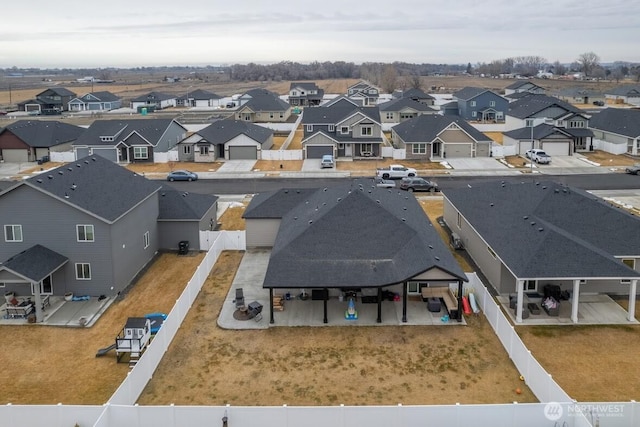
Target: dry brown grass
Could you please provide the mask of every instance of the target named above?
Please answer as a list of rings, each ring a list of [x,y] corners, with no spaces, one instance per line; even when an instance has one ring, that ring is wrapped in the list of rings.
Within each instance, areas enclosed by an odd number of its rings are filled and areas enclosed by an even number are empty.
[[[302,148],[302,141],[304,137],[304,132],[302,128],[298,127],[295,131],[294,137],[292,139],[287,147],[288,150],[301,150]]]
[[[188,162],[168,162],[166,163],[132,163],[125,166],[128,169],[140,174],[151,173],[167,173],[174,170],[186,169],[195,172],[214,172],[222,166],[223,162],[202,163]]]
[[[276,172],[285,171],[300,171],[302,168],[303,160],[289,160],[285,161],[265,160],[258,160],[255,164],[253,168],[254,171]]]
[[[501,132],[485,132],[487,131],[483,132],[483,133],[497,143],[502,145],[503,143],[503,133]]]
[[[246,230],[246,225],[245,221],[242,216],[248,203],[243,203],[242,206],[229,206],[222,215],[219,220],[221,224],[220,230],[231,230],[235,231],[240,230]]]
[[[269,149],[274,150],[278,150],[281,148],[287,137],[288,136],[274,136],[273,139],[274,142],[271,148]]]
[[[581,152],[580,154],[592,161],[598,163],[602,166],[628,166],[638,162],[638,160],[624,155],[617,155],[609,153],[600,150],[596,150],[592,152]]]

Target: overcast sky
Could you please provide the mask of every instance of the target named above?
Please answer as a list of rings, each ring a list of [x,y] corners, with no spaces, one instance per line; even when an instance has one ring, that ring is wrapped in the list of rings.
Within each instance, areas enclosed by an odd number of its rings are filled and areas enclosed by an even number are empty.
[[[513,56],[532,55],[542,56],[549,61],[573,62],[582,52],[594,51],[604,63],[618,60],[640,62],[640,0],[412,0],[315,0],[226,0],[151,0],[147,1],[5,0],[0,8],[3,19],[0,25],[0,67],[125,67],[175,65],[213,65],[254,62],[271,63],[287,60],[306,63],[314,61],[446,63],[488,62]]]

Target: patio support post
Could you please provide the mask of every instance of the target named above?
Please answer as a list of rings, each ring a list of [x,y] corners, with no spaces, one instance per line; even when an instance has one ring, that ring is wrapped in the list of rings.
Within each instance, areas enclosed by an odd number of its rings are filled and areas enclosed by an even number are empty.
[[[516,316],[516,323],[522,323],[523,304],[524,294],[524,280],[518,280],[517,283],[517,293]]]
[[[381,318],[381,314],[382,294],[382,288],[378,288],[377,295],[377,323],[381,323],[382,322]]]
[[[42,301],[40,292],[41,288],[39,282],[32,282],[32,288],[34,292],[35,308],[36,322],[42,322],[43,320],[42,305]]]
[[[572,304],[572,310],[571,319],[573,323],[578,323],[578,311],[579,299],[580,281],[581,280],[577,279],[573,281]]]
[[[405,323],[407,322],[407,281],[403,282],[403,302],[402,300],[403,305],[402,322]]]
[[[324,290],[323,299],[323,308],[324,312],[323,323],[327,324],[328,322],[327,307],[328,293],[328,289],[326,289]]]
[[[463,284],[462,280],[458,280],[458,298],[457,296],[458,303],[458,307],[456,319],[459,322],[463,321],[462,320],[462,304]]]
[[[634,321],[635,319],[635,308],[636,300],[637,284],[638,280],[634,278],[631,282],[629,293],[629,299],[628,320],[630,321]]]
[[[269,298],[270,318],[270,323],[273,324],[275,323],[274,320],[273,298],[273,288],[269,288]]]

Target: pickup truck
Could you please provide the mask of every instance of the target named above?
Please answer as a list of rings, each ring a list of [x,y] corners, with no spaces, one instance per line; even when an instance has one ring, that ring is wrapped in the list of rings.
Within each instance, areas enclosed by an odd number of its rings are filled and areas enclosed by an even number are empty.
[[[409,177],[413,177],[417,174],[416,170],[412,168],[408,168],[401,165],[391,165],[386,168],[377,168],[376,172],[376,176],[385,179],[399,179]]]

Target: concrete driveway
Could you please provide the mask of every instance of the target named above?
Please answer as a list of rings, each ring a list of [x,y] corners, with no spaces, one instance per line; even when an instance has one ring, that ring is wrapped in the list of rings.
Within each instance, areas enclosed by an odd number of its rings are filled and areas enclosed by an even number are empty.
[[[256,160],[227,160],[216,172],[223,173],[251,172],[255,166]]]
[[[486,170],[505,169],[509,169],[508,167],[500,162],[496,158],[491,157],[487,158],[451,158],[445,160],[456,170]]]

